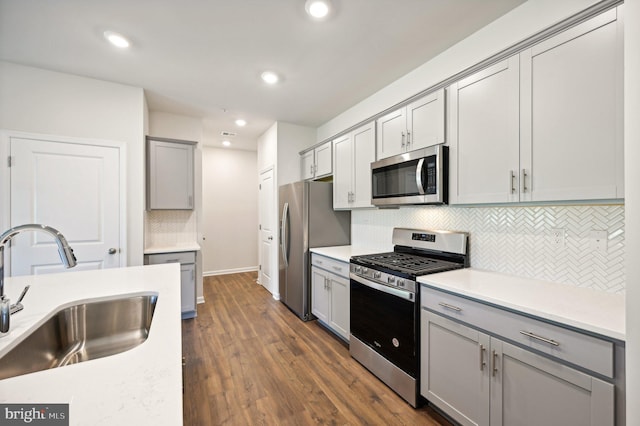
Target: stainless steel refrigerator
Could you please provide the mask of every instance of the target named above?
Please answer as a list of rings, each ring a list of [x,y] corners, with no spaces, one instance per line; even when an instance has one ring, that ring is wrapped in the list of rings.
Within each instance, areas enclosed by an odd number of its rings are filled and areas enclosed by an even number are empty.
[[[281,186],[279,190],[280,243],[279,266],[279,286],[280,300],[304,321],[312,319],[311,310],[311,299],[310,248],[345,245],[350,244],[350,211],[333,211],[332,183],[303,181]]]

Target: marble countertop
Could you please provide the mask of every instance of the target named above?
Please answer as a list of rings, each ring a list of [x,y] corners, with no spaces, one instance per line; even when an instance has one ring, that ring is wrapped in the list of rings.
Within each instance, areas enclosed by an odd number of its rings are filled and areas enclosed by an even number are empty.
[[[341,261],[345,262],[349,262],[351,257],[355,256],[382,252],[382,250],[363,247],[356,247],[349,245],[345,246],[337,246],[313,248],[310,249],[311,252],[332,258]]]
[[[621,341],[625,341],[625,296],[569,285],[550,282],[468,268],[419,277],[418,282],[428,286],[537,317],[608,337]]]
[[[182,425],[182,362],[180,303],[180,272],[179,263],[158,265],[90,271],[73,271],[56,274],[8,278],[5,283],[7,296],[15,301],[26,284],[32,285],[23,301],[24,310],[12,316],[10,334],[0,339],[0,357],[10,349],[23,335],[39,325],[51,313],[62,307],[95,298],[146,293],[158,293],[158,299],[148,339],[140,345],[132,349],[115,355],[67,366],[0,380],[0,403],[69,403],[70,425],[85,425],[89,426],[127,424]]]
[[[199,251],[201,248],[199,244],[195,243],[188,244],[181,244],[169,246],[152,246],[144,248],[144,254],[150,254],[171,253],[180,252],[195,251]]]

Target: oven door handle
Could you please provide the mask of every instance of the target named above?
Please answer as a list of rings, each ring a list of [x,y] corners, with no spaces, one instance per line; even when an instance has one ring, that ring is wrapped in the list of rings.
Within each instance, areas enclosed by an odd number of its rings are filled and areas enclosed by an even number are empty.
[[[415,293],[403,290],[398,289],[370,281],[351,273],[349,278],[363,285],[382,292],[404,299],[413,303],[415,303]]]

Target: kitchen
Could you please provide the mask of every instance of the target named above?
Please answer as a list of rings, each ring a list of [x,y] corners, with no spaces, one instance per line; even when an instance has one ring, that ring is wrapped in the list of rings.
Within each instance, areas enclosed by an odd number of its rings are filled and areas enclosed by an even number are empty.
[[[130,184],[126,193],[128,224],[126,236],[129,250],[125,255],[128,265],[141,265],[145,238],[144,193],[144,145],[145,100],[143,89],[119,85],[3,62],[0,75],[3,90],[0,128],[40,133],[119,140],[128,144],[127,174]],[[298,152],[335,135],[453,74],[452,70],[463,69],[485,58],[489,52],[495,52],[589,6],[593,2],[579,2],[546,8],[539,1],[524,4],[520,13],[538,16],[538,20],[508,21],[493,26],[426,66],[424,70],[409,74],[392,85],[319,127],[304,146],[298,146],[286,152],[277,149],[277,180],[298,173]],[[402,208],[398,210],[383,210],[375,212],[357,211],[353,213],[353,242],[381,246],[390,244],[391,227],[425,223],[433,208]],[[631,141],[637,140],[637,125],[632,118],[625,120],[625,159],[624,254],[631,259],[637,252],[634,214],[637,187],[629,182],[637,182],[633,166],[637,147]],[[628,117],[634,117],[630,111],[637,111],[636,83],[632,78],[638,49],[630,48],[637,39],[637,12],[629,2],[625,11],[625,110]],[[473,227],[487,210],[451,208],[458,221],[452,224],[444,216],[434,226],[478,232],[483,229]],[[162,136],[199,141],[201,130],[188,118],[178,116],[172,135],[161,129]],[[632,401],[637,384],[634,365],[634,330],[628,328],[626,338],[628,399]],[[483,250],[472,246],[472,264],[476,258],[477,264],[488,269],[518,268],[506,260],[500,265]],[[278,123],[275,138],[284,143],[305,132],[299,127]],[[639,305],[634,285],[626,285],[624,289],[627,306],[628,324],[633,324],[634,306]],[[634,262],[626,262],[624,283],[633,283],[637,278]],[[150,112],[149,124],[166,123],[157,112]],[[636,407],[627,406],[627,419],[637,419]],[[517,208],[492,212],[501,215],[520,212]],[[262,161],[266,152],[258,150],[259,170],[264,170]],[[587,210],[587,216],[604,207],[597,206]],[[269,142],[272,131],[261,138],[262,143]],[[58,111],[60,99],[64,100],[64,111]],[[517,275],[523,271],[515,269],[507,271]],[[553,208],[542,208],[542,216]],[[515,258],[523,258],[516,253]]]

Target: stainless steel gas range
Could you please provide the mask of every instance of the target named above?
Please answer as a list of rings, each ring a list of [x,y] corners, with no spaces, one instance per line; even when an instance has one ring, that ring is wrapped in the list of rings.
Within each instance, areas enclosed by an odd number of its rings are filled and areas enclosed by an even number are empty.
[[[420,327],[420,287],[416,280],[421,275],[468,267],[468,235],[461,232],[438,231],[394,228],[392,240],[394,245],[394,252],[351,257],[350,263],[350,354],[415,408],[418,404],[419,399]]]

